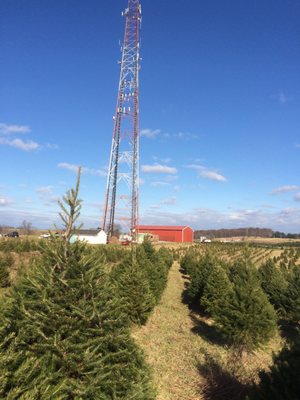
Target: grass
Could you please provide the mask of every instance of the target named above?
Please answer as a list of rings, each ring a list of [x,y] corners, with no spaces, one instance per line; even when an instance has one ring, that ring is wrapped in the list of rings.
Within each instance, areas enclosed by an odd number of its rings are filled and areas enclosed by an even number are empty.
[[[193,323],[189,315],[189,309],[181,300],[182,292],[184,288],[184,281],[180,274],[178,265],[175,262],[169,273],[169,281],[160,303],[155,309],[152,315],[149,319],[147,325],[135,330],[133,335],[138,345],[142,347],[146,354],[147,360],[153,370],[153,378],[158,391],[158,400],[192,400],[201,399],[199,386],[201,382],[197,368],[199,361],[198,355],[202,342],[201,337],[192,333]]]
[[[241,400],[251,386],[251,382],[257,380],[258,370],[267,369],[272,362],[272,352],[278,352],[282,346],[282,341],[278,335],[263,349],[253,354],[245,356],[242,360],[237,360],[222,341],[218,333],[214,328],[213,322],[202,315],[196,310],[191,310],[183,301],[183,294],[189,279],[181,275],[179,263],[175,262],[170,270],[168,285],[159,304],[155,309],[145,326],[133,328],[133,336],[137,343],[145,352],[147,361],[153,370],[153,379],[158,391],[157,400],[193,400],[210,399],[215,400],[222,399]],[[39,252],[27,252],[21,253],[11,252],[14,258],[14,264],[9,272],[12,283],[23,269],[30,266],[34,258],[39,256]],[[240,247],[234,248],[230,245],[213,244],[217,254],[227,259],[235,258],[241,251]],[[265,257],[282,255],[283,250],[279,249],[253,249],[254,260],[260,263]],[[184,252],[189,245],[175,244],[170,247],[176,250],[182,248]],[[205,252],[206,247],[197,245],[200,252]],[[0,289],[0,295],[6,290]]]
[[[228,350],[215,330],[211,321],[204,317],[196,311],[191,311],[182,299],[185,287],[189,281],[179,272],[179,263],[174,263],[170,271],[168,285],[159,304],[155,309],[145,326],[134,328],[133,335],[138,345],[145,351],[147,361],[153,370],[153,379],[158,391],[157,400],[165,400],[236,399],[241,399],[248,392],[252,382],[257,380],[259,370],[268,368],[272,361],[272,351],[278,352],[283,344],[279,336],[275,337],[265,348],[253,354],[244,356],[242,362],[236,359],[234,355]]]

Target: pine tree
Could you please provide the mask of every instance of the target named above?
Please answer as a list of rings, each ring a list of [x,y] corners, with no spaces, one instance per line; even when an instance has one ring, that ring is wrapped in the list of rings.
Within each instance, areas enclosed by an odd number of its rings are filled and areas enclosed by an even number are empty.
[[[128,257],[120,265],[115,267],[111,273],[110,277],[115,286],[118,293],[126,310],[126,314],[130,323],[145,324],[156,303],[154,295],[150,287],[148,276],[144,269],[140,267],[137,263],[132,262],[132,257]],[[148,262],[147,258],[144,262]]]
[[[192,276],[196,268],[197,270],[197,264],[198,262],[197,257],[195,252],[191,250],[188,250],[184,256],[184,258],[183,256],[180,263],[183,273]]]
[[[67,217],[65,213],[66,235],[64,239],[51,239],[47,245],[42,258],[29,269],[0,301],[0,398],[11,400],[93,399],[97,400],[126,399],[148,400],[155,399],[149,379],[149,373],[141,353],[131,338],[127,326],[126,309],[101,260],[93,254],[85,251],[86,245],[80,242],[71,245],[68,240],[76,218],[74,212],[79,212],[80,208],[73,207]],[[78,203],[76,189],[65,199],[74,205]]]
[[[187,291],[188,296],[191,302],[199,302],[203,294],[206,283],[213,269],[218,262],[215,257],[211,255],[212,254],[208,252],[195,264],[193,269],[190,268],[190,284]]]
[[[9,269],[12,265],[14,260],[11,254],[7,254],[3,256],[0,256],[0,288],[8,287],[10,284]]]
[[[156,252],[150,240],[146,237],[145,238],[141,246],[145,253],[147,258],[152,261],[156,259]]]
[[[267,295],[269,300],[276,310],[278,310],[282,314],[283,310],[288,283],[285,278],[285,276],[280,268],[277,267],[273,260],[269,259],[259,268],[259,275],[261,283],[262,288]]]
[[[208,278],[206,284],[204,288],[203,295],[201,299],[201,304],[204,308],[207,313],[214,318],[218,318],[218,316],[222,314],[224,305],[228,303],[233,295],[233,290],[232,285],[229,279],[225,270],[222,266],[217,265],[212,269],[211,273]]]
[[[172,265],[174,260],[173,255],[174,254],[170,251],[171,250],[164,247],[162,247],[158,250],[157,254],[159,259],[164,262],[164,263],[168,270],[170,269]]]
[[[145,252],[143,247],[139,247],[137,253],[137,263],[141,269],[143,269],[147,277],[150,289],[155,299],[155,302],[158,303],[165,288],[167,283],[168,270],[164,260],[160,258],[158,253],[154,251],[149,258],[149,253]]]
[[[289,280],[287,290],[286,289],[285,308],[287,318],[291,320],[291,322],[298,324],[300,323],[300,266],[295,266],[292,270],[289,276]]]
[[[269,340],[274,334],[276,330],[276,314],[272,305],[270,304],[266,295],[261,288],[256,269],[246,260],[235,263],[230,269],[230,275],[233,291],[232,295],[228,297],[226,302],[224,302],[223,310],[217,315],[215,315],[215,320],[224,335],[241,354],[245,351],[252,351],[261,344]]]
[[[7,265],[5,264],[1,258],[0,259],[0,288],[3,288],[9,286],[10,282],[9,279],[9,273]]]

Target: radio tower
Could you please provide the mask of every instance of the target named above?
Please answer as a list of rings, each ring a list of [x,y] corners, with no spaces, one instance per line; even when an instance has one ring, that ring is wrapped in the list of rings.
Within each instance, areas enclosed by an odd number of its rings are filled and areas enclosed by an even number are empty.
[[[126,19],[125,32],[123,46],[121,47],[122,55],[120,76],[116,109],[114,120],[114,125],[110,158],[108,171],[106,192],[104,204],[103,221],[103,229],[108,235],[108,239],[112,236],[115,224],[118,223],[128,231],[135,238],[135,228],[138,224],[138,203],[139,181],[139,133],[138,129],[139,105],[139,90],[138,85],[139,63],[139,55],[140,41],[139,34],[141,18],[141,6],[139,0],[128,0],[128,6],[122,14]]]

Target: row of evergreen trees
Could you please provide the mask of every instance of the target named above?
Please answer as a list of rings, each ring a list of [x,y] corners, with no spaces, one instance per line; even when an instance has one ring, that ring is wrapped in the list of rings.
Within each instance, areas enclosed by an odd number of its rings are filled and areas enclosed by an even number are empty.
[[[4,255],[0,255],[0,288],[4,288],[9,286],[10,284],[10,269],[12,266],[14,262],[14,259],[12,255],[10,254],[6,254]]]
[[[269,300],[276,310],[279,317],[293,324],[300,324],[300,266],[294,264],[291,268],[288,264],[280,264],[278,267],[273,260],[269,259],[260,267],[258,271],[262,289],[267,295]]]
[[[20,238],[7,238],[0,241],[0,251],[3,252],[14,252],[19,253],[36,251],[40,251],[41,247],[44,245],[43,241],[36,240],[25,238],[26,239]]]
[[[213,319],[216,327],[227,342],[230,343],[237,352],[252,351],[271,338],[276,330],[276,313],[273,307],[268,300],[267,296],[262,289],[257,271],[247,256],[242,259],[231,264],[218,259],[208,251],[203,257],[197,258],[194,254],[188,253],[183,259],[181,264],[185,273],[190,276],[190,283],[187,292],[190,303],[200,304],[207,315]]]
[[[276,323],[279,318],[296,327],[296,333],[292,341],[283,348],[279,355],[274,356],[274,363],[269,372],[260,372],[261,382],[253,388],[252,399],[299,400],[300,386],[299,372],[300,364],[300,340],[299,336],[300,308],[300,267],[296,265],[292,268],[276,266],[273,260],[268,260],[257,270],[250,262],[246,252],[242,259],[233,263],[227,263],[215,257],[208,252],[202,257],[195,251],[189,251],[181,260],[182,271],[190,276],[190,285],[187,292],[190,303],[200,304],[206,314],[212,317],[218,330],[237,351],[251,351],[271,338],[276,330]]]
[[[148,242],[135,250],[118,253],[125,256],[112,268],[107,266],[107,260],[81,242],[70,244],[69,239],[80,208],[80,203],[78,199],[79,179],[76,188],[68,192],[64,199],[63,215],[66,226],[66,235],[59,239],[52,238],[46,243],[43,253],[0,300],[0,398],[11,400],[81,399],[112,400],[123,399],[150,400],[155,398],[150,374],[142,353],[130,336],[130,327],[133,322],[144,323],[147,317],[160,297],[166,282],[167,271],[172,261],[167,251],[156,252]],[[115,260],[115,249],[111,259]]]

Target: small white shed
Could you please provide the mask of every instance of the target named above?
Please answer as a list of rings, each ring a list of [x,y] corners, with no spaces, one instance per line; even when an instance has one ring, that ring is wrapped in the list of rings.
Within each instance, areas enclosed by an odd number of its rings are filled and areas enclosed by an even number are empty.
[[[88,230],[84,230],[86,231],[81,231],[74,235],[73,241],[79,240],[80,241],[84,241],[90,244],[107,244],[107,235],[104,230],[96,231]]]

